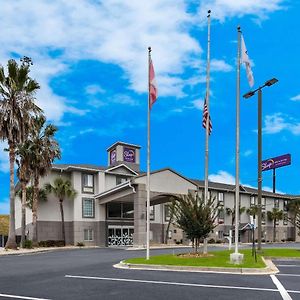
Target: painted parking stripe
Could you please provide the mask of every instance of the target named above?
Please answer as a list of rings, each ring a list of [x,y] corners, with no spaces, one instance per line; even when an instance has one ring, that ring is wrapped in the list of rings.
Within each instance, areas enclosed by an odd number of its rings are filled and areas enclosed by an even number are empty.
[[[196,284],[192,283],[172,282],[161,281],[143,280],[132,279],[120,278],[113,278],[99,277],[85,276],[69,275],[65,275],[66,278],[84,279],[95,280],[110,281],[133,282],[140,283],[157,284],[166,285],[187,286],[194,287],[215,288],[226,289],[247,290],[259,291],[274,292],[278,292],[278,289],[262,288],[247,287],[229,286],[218,285]]]
[[[300,274],[289,274],[279,273],[275,275],[278,276],[287,276],[296,277],[300,277]]]
[[[300,263],[299,265],[275,265],[278,267],[300,267]]]
[[[277,288],[281,295],[283,299],[284,300],[292,300],[292,299],[285,288],[284,287],[275,275],[270,275],[271,278],[273,282]]]
[[[31,297],[21,296],[6,294],[0,294],[0,298],[4,297],[7,298],[19,299],[30,300],[51,300],[49,299],[41,298],[37,298]]]

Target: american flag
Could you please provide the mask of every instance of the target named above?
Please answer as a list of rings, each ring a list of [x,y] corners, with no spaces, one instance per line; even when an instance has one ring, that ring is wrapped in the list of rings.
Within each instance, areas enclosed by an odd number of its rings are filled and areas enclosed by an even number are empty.
[[[206,96],[205,98],[203,110],[203,115],[202,124],[203,128],[207,129],[206,128],[207,117],[209,114],[206,102]],[[211,134],[212,130],[212,124],[210,116],[209,117],[209,135]]]

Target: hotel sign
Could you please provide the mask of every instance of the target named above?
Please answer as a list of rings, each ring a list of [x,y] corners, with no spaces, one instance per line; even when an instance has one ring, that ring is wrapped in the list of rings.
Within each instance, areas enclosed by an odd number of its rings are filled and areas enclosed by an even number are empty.
[[[278,168],[281,167],[286,166],[291,164],[291,156],[290,154],[286,154],[276,157],[272,158],[262,161],[262,171],[265,171]]]
[[[117,155],[116,150],[117,149],[114,149],[110,151],[110,164],[112,164],[116,162]]]
[[[124,161],[127,162],[135,163],[135,149],[131,149],[131,148],[124,147],[123,154]]]

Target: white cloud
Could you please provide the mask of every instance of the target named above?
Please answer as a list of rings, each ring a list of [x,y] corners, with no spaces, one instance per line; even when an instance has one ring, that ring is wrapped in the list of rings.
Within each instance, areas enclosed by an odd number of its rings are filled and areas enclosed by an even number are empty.
[[[202,1],[200,5],[199,11],[199,15],[204,19],[203,15],[206,16],[208,9],[212,10],[211,14],[214,19],[218,19],[220,22],[224,22],[227,18],[231,18],[235,16],[241,17],[245,15],[252,15],[257,20],[261,20],[266,19],[269,13],[277,11],[283,8],[282,4],[286,1],[282,0],[256,0],[252,1],[246,0],[238,0],[240,1],[232,0],[210,0],[206,1]]]
[[[212,59],[211,62],[211,71],[226,72],[230,72],[234,69],[233,68],[232,66],[228,64],[223,60]]]
[[[181,97],[185,96],[184,87],[189,84],[189,79],[182,80],[181,75],[187,67],[191,68],[196,56],[201,61],[202,49],[197,40],[191,36],[189,30],[194,26],[198,26],[198,17],[188,11],[188,2],[181,0],[162,0],[142,1],[138,0],[124,1],[119,0],[105,1],[72,0],[36,1],[34,5],[28,5],[28,1],[24,0],[16,1],[1,1],[1,23],[6,25],[0,27],[1,43],[0,55],[1,61],[5,61],[13,53],[30,56],[34,62],[34,75],[41,84],[42,88],[37,95],[40,104],[50,119],[57,121],[61,120],[65,112],[80,113],[76,108],[70,109],[66,99],[60,95],[56,95],[50,85],[51,79],[71,71],[70,66],[80,60],[93,60],[118,65],[124,72],[124,76],[129,82],[129,88],[139,93],[145,93],[147,89],[147,48],[150,44],[153,48],[152,56],[157,77],[159,96],[172,96]],[[212,0],[202,2],[200,6],[201,13],[209,7],[213,10],[213,16],[221,21],[228,17],[250,14],[265,17],[267,13],[280,9],[281,0],[255,1]],[[231,70],[230,66],[221,60],[212,60],[212,70],[227,72]],[[93,87],[87,88],[86,93],[102,93],[105,87]]]
[[[286,130],[290,132],[295,135],[300,135],[300,123],[296,120],[281,113],[275,113],[272,115],[267,115],[264,120],[265,122],[263,130],[264,133],[269,134],[275,134],[280,132],[284,130]]]
[[[105,91],[100,85],[94,84],[92,85],[90,85],[86,86],[85,90],[86,94],[91,95],[104,94],[105,92]]]
[[[300,101],[300,94],[299,94],[295,96],[291,98],[290,99],[290,100],[295,101]]]
[[[5,200],[0,201],[0,214],[8,214],[9,212],[9,206],[10,208],[9,199],[7,198],[3,199]]]
[[[228,173],[228,172],[221,170],[216,173],[218,174],[213,174],[209,175],[208,179],[213,182],[223,183],[230,184],[235,184],[235,177]]]
[[[204,104],[204,100],[195,100],[193,101],[192,102],[193,106],[197,109],[201,110],[202,112]]]
[[[243,155],[241,156],[248,157],[253,154],[253,151],[249,149],[245,151],[241,154]]]

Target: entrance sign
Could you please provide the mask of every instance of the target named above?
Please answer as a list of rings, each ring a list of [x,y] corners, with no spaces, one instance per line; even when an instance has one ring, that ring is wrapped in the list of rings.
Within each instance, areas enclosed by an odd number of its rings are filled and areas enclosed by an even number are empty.
[[[278,168],[281,167],[286,166],[291,164],[291,156],[290,154],[286,154],[276,157],[272,158],[262,161],[262,171],[265,171]]]

